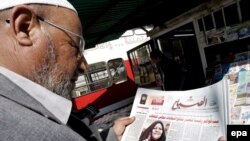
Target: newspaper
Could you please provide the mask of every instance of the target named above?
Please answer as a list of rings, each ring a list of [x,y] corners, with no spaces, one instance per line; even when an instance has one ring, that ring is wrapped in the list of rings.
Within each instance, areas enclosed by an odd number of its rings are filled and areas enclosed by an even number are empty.
[[[236,62],[230,64],[230,68],[228,74],[227,73],[228,81],[228,89],[229,107],[229,113],[228,124],[250,124],[250,60],[246,60],[242,61]]]
[[[218,141],[221,136],[226,136],[227,124],[249,124],[250,120],[250,66],[247,60],[244,62],[232,63],[228,74],[225,75],[222,80],[212,85],[197,89],[184,91],[166,91],[138,88],[131,112],[131,116],[135,116],[136,120],[132,124],[127,127],[123,136],[122,141],[151,141],[149,140],[153,135],[153,130],[149,132],[151,135],[145,135],[153,124],[161,122],[159,125],[163,133],[162,139],[157,141]],[[236,78],[232,79],[233,73]],[[245,71],[241,71],[243,67]]]
[[[199,89],[192,90],[186,91],[163,91],[140,88],[138,90],[132,107],[131,116],[135,116],[136,118],[135,122],[126,128],[122,141],[139,141],[140,136],[145,129],[153,122],[158,120],[162,121],[164,125],[171,125],[165,131],[167,141],[207,141],[205,140],[213,141],[218,140],[219,136],[225,135],[225,125],[223,119],[224,112],[223,101],[223,80],[213,85]]]

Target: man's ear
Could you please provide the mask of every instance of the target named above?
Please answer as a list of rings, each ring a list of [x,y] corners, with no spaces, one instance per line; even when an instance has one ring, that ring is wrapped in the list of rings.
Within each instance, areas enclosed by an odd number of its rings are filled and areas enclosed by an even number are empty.
[[[36,27],[36,25],[38,25],[37,17],[36,16],[32,9],[27,6],[23,5],[22,6],[18,6],[14,8],[13,9],[10,22],[11,26],[16,37],[17,42],[22,45],[27,46],[31,46],[33,43],[32,38],[30,37],[32,29]]]

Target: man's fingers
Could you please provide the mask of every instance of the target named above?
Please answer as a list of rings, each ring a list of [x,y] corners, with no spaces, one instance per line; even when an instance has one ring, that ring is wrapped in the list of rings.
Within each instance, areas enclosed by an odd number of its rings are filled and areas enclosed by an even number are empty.
[[[118,119],[114,122],[114,124],[113,128],[115,133],[120,141],[127,125],[131,124],[135,119],[135,117],[123,117]]]
[[[125,126],[132,123],[135,119],[135,117],[124,117],[117,119],[115,122],[115,124],[121,124]]]

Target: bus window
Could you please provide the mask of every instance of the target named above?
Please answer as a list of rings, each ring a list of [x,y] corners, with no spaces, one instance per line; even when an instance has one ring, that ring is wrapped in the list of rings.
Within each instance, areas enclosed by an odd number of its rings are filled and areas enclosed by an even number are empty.
[[[110,60],[108,62],[108,68],[111,75],[112,81],[113,83],[118,84],[122,83],[126,81],[127,81],[127,74],[124,63],[123,64],[123,59],[121,58],[118,58]]]
[[[107,67],[106,62],[102,61],[103,62],[92,63],[94,64],[89,64],[88,70],[83,74],[81,74],[76,82],[76,84],[75,89],[74,89],[72,94],[73,98],[88,94],[88,93],[96,91],[102,89],[110,87],[112,83],[111,82],[111,77],[109,72],[108,71]]]
[[[77,82],[76,80],[76,84],[75,88],[72,93],[72,97],[75,98],[88,93],[89,91],[90,93],[90,90],[87,84],[88,83],[87,76],[88,75],[84,74],[80,76],[79,75]]]

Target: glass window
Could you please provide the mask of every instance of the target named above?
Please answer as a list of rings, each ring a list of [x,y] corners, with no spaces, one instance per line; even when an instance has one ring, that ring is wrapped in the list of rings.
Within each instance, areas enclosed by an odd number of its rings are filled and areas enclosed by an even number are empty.
[[[249,0],[241,0],[240,3],[240,5],[242,17],[243,22],[250,20],[249,8],[250,2]]]
[[[125,66],[122,58],[116,58],[118,59],[113,59],[108,61],[108,67],[111,75],[112,81],[113,83],[117,84],[127,81],[127,74]]]
[[[92,63],[94,64],[89,64],[88,70],[85,73],[78,77],[75,88],[73,91],[73,97],[76,97],[84,95],[89,93],[92,92],[109,87],[110,87],[112,83],[111,81],[111,77],[108,71],[107,67],[106,62],[102,61],[103,62]]]
[[[224,9],[226,21],[227,26],[234,25],[239,23],[239,18],[237,9],[237,5],[236,4],[232,4],[234,5],[231,5],[225,8]]]
[[[211,15],[208,15],[204,17],[204,19],[206,31],[210,30],[214,28],[212,17]]]
[[[215,12],[214,11],[214,16],[217,30],[218,29],[224,27],[225,27],[224,20],[223,22],[223,17],[222,10],[220,10]]]

